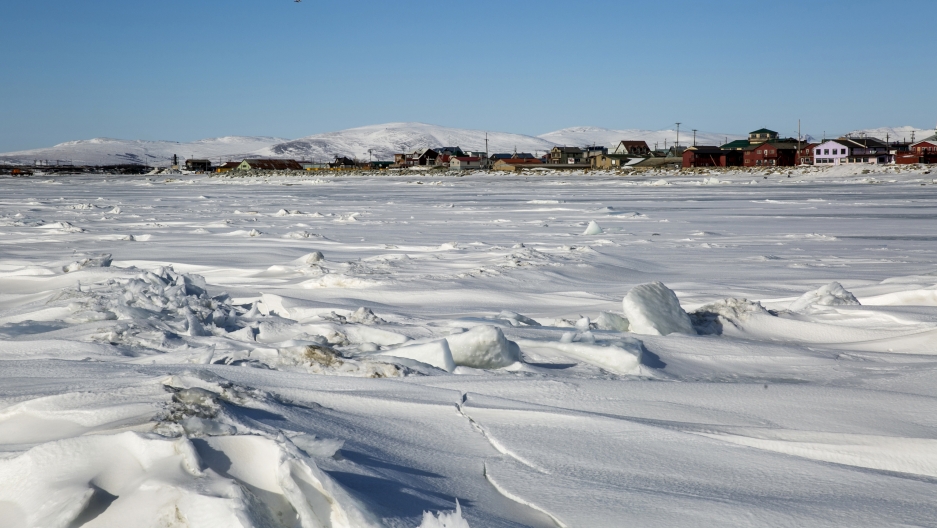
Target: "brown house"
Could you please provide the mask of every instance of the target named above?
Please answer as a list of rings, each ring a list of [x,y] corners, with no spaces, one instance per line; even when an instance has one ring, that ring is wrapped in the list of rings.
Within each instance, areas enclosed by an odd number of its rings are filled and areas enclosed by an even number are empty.
[[[550,152],[549,159],[551,164],[576,164],[583,163],[585,159],[585,154],[583,150],[577,147],[560,147],[556,146]]]
[[[798,157],[798,165],[814,165],[814,150],[820,143],[805,143],[801,144],[801,148]]]
[[[541,160],[534,158],[508,158],[506,159],[498,159],[492,167],[495,170],[513,172],[521,170],[525,168],[534,167],[542,164]]]

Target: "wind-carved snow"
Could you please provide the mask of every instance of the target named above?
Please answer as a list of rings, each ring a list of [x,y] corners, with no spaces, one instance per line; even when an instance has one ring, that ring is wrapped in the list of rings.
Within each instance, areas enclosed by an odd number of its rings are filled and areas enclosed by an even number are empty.
[[[0,519],[9,526],[252,526],[260,527],[427,526],[573,526],[929,525],[937,515],[933,499],[937,333],[937,274],[931,222],[937,202],[933,178],[925,168],[889,167],[871,175],[849,168],[800,170],[784,175],[720,172],[718,185],[701,185],[701,175],[570,173],[518,177],[478,174],[422,180],[401,175],[167,179],[82,176],[5,180],[0,209],[0,480]]]

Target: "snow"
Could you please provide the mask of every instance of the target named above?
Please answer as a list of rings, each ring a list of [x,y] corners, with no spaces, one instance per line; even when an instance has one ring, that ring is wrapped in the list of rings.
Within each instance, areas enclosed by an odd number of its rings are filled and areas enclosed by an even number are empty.
[[[434,175],[432,183],[399,173],[168,179],[82,175],[0,179],[0,488],[0,526],[378,527],[807,526],[929,526],[937,516],[933,487],[937,472],[937,257],[932,226],[937,204],[933,175],[921,167],[840,167],[775,173],[741,170],[708,173],[546,173],[521,177],[476,173]],[[601,225],[601,233],[583,236],[591,221]]]
[[[806,293],[791,304],[789,308],[792,311],[803,311],[812,309],[818,306],[843,306],[860,305],[860,303],[852,293],[848,291],[838,282],[834,281],[817,289]]]
[[[622,299],[624,316],[629,320],[630,331],[637,334],[656,335],[668,335],[674,332],[688,334],[695,333],[688,315],[683,309],[675,293],[660,282],[636,286]]]

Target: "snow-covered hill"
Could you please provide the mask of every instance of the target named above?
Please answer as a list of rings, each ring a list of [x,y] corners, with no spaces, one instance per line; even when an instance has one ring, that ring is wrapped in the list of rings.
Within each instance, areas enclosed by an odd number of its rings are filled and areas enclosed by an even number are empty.
[[[867,136],[877,138],[882,140],[899,141],[912,141],[912,133],[915,140],[920,140],[935,134],[935,129],[920,129],[910,126],[903,126],[901,127],[884,127],[868,129],[855,130],[848,133],[848,135],[855,136]]]
[[[282,138],[230,136],[206,139],[185,143],[166,141],[152,141],[100,138],[65,142],[52,147],[0,154],[0,163],[19,164],[32,164],[37,160],[47,161],[52,164],[70,163],[76,165],[109,165],[139,163],[145,162],[150,165],[159,166],[169,165],[173,155],[178,155],[180,159],[195,158],[207,158],[217,162],[221,159],[237,159],[263,148],[288,141]]]
[[[313,160],[332,160],[336,155],[360,159],[392,160],[395,153],[411,152],[419,148],[428,148],[446,146],[458,146],[465,150],[484,150],[486,133],[488,137],[488,151],[492,153],[499,152],[542,152],[550,149],[556,144],[544,139],[520,134],[453,128],[420,123],[386,123],[309,136],[262,149],[259,154],[269,156]]]
[[[667,146],[672,146],[677,138],[677,130],[660,130],[656,131],[639,129],[617,130],[594,127],[572,127],[540,135],[540,138],[556,144],[572,146],[596,145],[605,146],[612,150],[621,140],[644,140],[652,148],[665,148],[665,141]],[[721,145],[736,139],[743,139],[748,136],[707,132],[697,132],[696,136],[698,145]],[[680,145],[692,145],[693,139],[693,131],[680,129]]]

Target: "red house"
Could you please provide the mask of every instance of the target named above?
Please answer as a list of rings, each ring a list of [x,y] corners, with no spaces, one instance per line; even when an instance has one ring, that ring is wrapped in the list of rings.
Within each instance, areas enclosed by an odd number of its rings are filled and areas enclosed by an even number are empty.
[[[772,166],[794,166],[797,156],[798,151],[796,143],[778,142],[767,142],[751,145],[743,150],[744,166],[749,167]]]
[[[717,167],[742,166],[742,158],[741,153],[737,151],[727,150],[714,146],[693,146],[687,148],[682,155],[683,160],[682,164],[682,168],[700,167]]]
[[[807,144],[802,144],[798,158],[799,165],[814,165],[814,150],[819,143],[805,143]]]
[[[935,135],[911,144],[908,152],[901,152],[896,155],[895,160],[897,164],[932,163],[937,163],[937,133]]]

